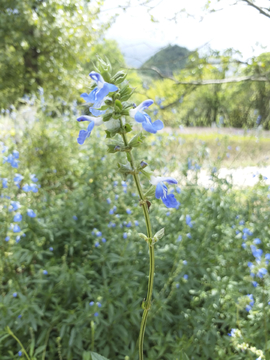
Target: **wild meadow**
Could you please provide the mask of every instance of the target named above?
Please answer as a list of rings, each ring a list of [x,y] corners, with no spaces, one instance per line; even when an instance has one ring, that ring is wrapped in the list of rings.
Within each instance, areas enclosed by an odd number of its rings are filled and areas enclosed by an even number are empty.
[[[134,183],[129,175],[125,181],[117,171],[117,164],[108,153],[104,134],[97,127],[86,144],[79,146],[76,141],[79,128],[75,121],[80,108],[67,106],[61,115],[48,106],[43,94],[34,100],[28,99],[24,107],[2,115],[1,150],[1,279],[0,318],[1,338],[0,349],[1,359],[27,358],[22,350],[22,345],[31,359],[90,359],[91,350],[109,359],[134,359],[137,355],[137,341],[140,324],[141,304],[146,295],[148,266],[147,245],[137,234],[145,232],[143,215]],[[165,227],[165,236],[155,244],[156,258],[153,299],[146,330],[145,353],[148,359],[243,359],[267,358],[270,306],[268,263],[270,256],[269,227],[269,210],[270,192],[266,177],[255,173],[257,184],[251,187],[234,188],[230,178],[218,178],[219,167],[242,163],[242,155],[246,165],[256,165],[261,169],[270,138],[245,135],[241,137],[220,134],[196,135],[183,134],[180,129],[166,129],[156,134],[146,134],[144,145],[136,151],[135,157],[148,163],[161,174],[175,174],[179,184],[169,188],[181,205],[176,209],[169,209],[154,199],[149,210],[155,231]],[[205,169],[211,181],[211,186],[198,186],[198,177],[201,167]],[[117,161],[121,162],[125,154],[117,153]],[[21,344],[7,332],[12,331]],[[253,154],[251,158],[245,158],[249,152]]]

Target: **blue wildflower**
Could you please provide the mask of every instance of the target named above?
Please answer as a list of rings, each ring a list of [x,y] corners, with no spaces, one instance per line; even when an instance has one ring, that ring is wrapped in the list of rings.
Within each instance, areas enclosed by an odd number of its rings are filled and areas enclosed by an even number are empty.
[[[13,228],[13,232],[16,233],[21,231],[20,227],[18,226],[20,225],[15,224]]]
[[[227,334],[229,335],[227,336],[234,337],[235,337],[236,329],[231,329],[231,332]]]
[[[97,87],[93,89],[91,93],[88,94],[86,93],[81,94],[81,96],[86,102],[94,104],[94,108],[99,108],[101,105],[104,99],[110,92],[114,92],[118,90],[118,87],[112,84],[105,82],[103,78],[99,73],[93,71],[88,75],[92,78],[91,79],[95,81],[97,85]]]
[[[20,222],[22,219],[22,215],[19,213],[18,213],[14,215],[13,221],[16,222]]]
[[[12,296],[15,298],[17,297],[17,292],[14,292]]]
[[[5,239],[6,243],[7,242],[11,239],[10,238],[8,235]]]
[[[118,200],[119,196],[120,195],[115,195],[115,200]]]
[[[111,200],[112,199],[108,198],[106,200],[108,204],[111,204]]]
[[[268,252],[266,255],[265,253],[265,258],[266,260],[270,260],[270,254]]]
[[[43,274],[46,275],[48,275],[48,271],[47,270],[43,270]]]
[[[12,201],[10,202],[11,208],[9,209],[10,213],[12,211],[17,211],[19,209],[20,205],[21,204],[17,201]]]
[[[22,351],[19,351],[18,354],[20,356],[22,356]]]
[[[239,223],[239,225],[244,225],[245,224],[244,220],[241,220]]]
[[[257,275],[259,278],[263,278],[263,276],[267,274],[267,269],[263,268],[260,268],[258,271]]]
[[[190,215],[186,215],[186,223],[191,229],[193,226],[193,224],[192,224]]]
[[[94,304],[94,301],[92,301],[88,304],[91,306],[95,305]]]
[[[49,250],[52,251],[54,250],[53,247],[50,247]]]
[[[184,265],[187,265],[187,261],[185,259],[183,262]]]
[[[20,313],[18,316],[19,320],[22,316]]]
[[[98,241],[95,243],[95,247],[99,247],[100,245]]]
[[[134,118],[136,122],[141,123],[143,128],[148,132],[152,133],[156,133],[164,127],[163,122],[160,120],[156,120],[153,124],[150,117],[147,113],[143,111],[147,108],[152,105],[154,101],[150,99],[143,101],[139,106],[138,106],[134,109],[129,110],[129,115],[133,118]]]
[[[123,233],[123,238],[126,239],[127,237],[127,233],[125,233],[127,232]]]
[[[100,240],[104,243],[106,243],[106,239],[104,238],[103,238]]]
[[[179,283],[176,283],[176,288],[179,288],[180,284],[179,286]]]
[[[131,214],[133,212],[129,209],[126,210],[127,214]]]
[[[7,162],[8,163],[14,168],[18,168],[18,165],[19,161],[15,159],[19,158],[14,156],[14,155],[11,154],[6,157],[4,157],[3,164]]]
[[[170,216],[170,212],[168,212],[167,211],[166,216]]]
[[[176,191],[177,193],[181,193],[181,191],[180,187],[176,187]]]
[[[17,235],[19,236],[16,236],[16,240],[15,238],[16,243],[19,243],[21,236]]]
[[[182,236],[180,234],[177,239],[178,242],[182,241]]]
[[[102,117],[97,117],[97,118],[90,116],[89,116],[84,115],[77,118],[77,121],[81,122],[82,121],[89,121],[90,123],[87,128],[87,130],[80,130],[77,140],[78,144],[82,145],[85,141],[90,135],[95,125],[96,126],[100,126],[103,122]]]
[[[166,207],[171,208],[176,208],[179,204],[174,195],[175,194],[168,194],[168,190],[164,182],[166,182],[169,184],[177,184],[176,180],[170,177],[156,177],[152,175],[150,179],[150,183],[157,186],[156,187],[155,197],[162,200]]]
[[[136,220],[135,219],[134,224],[135,226],[139,226],[139,222]]]
[[[7,183],[8,183],[8,179],[6,178],[2,178],[2,184],[3,188],[8,188]]]
[[[72,219],[73,217],[73,220],[77,221],[78,219],[79,218],[75,215],[73,215]]]
[[[236,232],[236,236],[237,235],[241,232],[238,230],[234,231]]]
[[[102,232],[98,231],[96,232],[96,236],[101,237],[102,236]]]
[[[28,209],[27,211],[27,215],[32,218],[36,217],[36,216],[35,212],[31,209]]]
[[[257,245],[261,243],[261,240],[259,238],[255,238],[253,241],[253,243]]]
[[[33,191],[31,192],[36,193],[38,192],[38,188],[36,184],[29,184],[31,185],[26,184],[21,188],[26,192],[30,192]]]
[[[97,312],[95,312],[94,315],[96,317],[100,314]]]
[[[191,234],[189,232],[187,235],[188,238],[192,238]]]
[[[241,247],[242,246],[245,250],[247,245],[245,244],[247,243],[242,243]]]
[[[252,285],[255,287],[259,286],[257,285],[259,284],[255,281],[252,281]]]
[[[31,174],[30,177],[31,181],[33,182],[37,182],[38,180],[35,174]]]
[[[100,307],[102,306],[101,303],[97,302],[97,306]]]
[[[15,176],[13,180],[14,180],[15,185],[19,188],[20,186],[19,185],[22,180],[24,177],[20,174],[15,174]]]
[[[188,280],[188,275],[186,274],[182,277],[186,280]]]

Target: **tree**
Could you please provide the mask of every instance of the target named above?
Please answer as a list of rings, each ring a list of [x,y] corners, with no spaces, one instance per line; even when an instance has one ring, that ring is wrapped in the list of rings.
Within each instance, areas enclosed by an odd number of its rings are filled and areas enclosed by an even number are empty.
[[[1,80],[0,89],[0,106],[12,102],[19,97],[34,91],[39,87],[43,87],[54,93],[62,93],[77,83],[82,64],[87,61],[92,47],[101,37],[102,31],[107,25],[100,26],[96,21],[99,13],[100,1],[96,7],[92,6],[90,1],[76,0],[5,0],[0,3],[0,76]]]

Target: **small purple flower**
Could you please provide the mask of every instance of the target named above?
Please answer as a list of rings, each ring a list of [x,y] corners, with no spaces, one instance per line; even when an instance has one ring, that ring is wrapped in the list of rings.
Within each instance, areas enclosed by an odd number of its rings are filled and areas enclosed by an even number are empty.
[[[19,351],[18,354],[18,356],[22,356],[22,351]]]
[[[15,185],[19,188],[20,186],[19,185],[22,180],[24,177],[20,174],[15,174],[15,176],[13,180],[14,180]]]
[[[49,250],[52,251],[54,250],[53,247],[50,247]]]
[[[231,329],[231,331],[232,332],[228,333],[228,336],[232,337],[236,337],[235,336],[236,329]]]
[[[88,304],[91,306],[95,305],[94,304],[94,301],[92,301]]]
[[[8,235],[5,239],[6,243],[7,242],[11,239],[10,238]]]
[[[13,221],[16,222],[20,222],[22,219],[22,215],[19,213],[18,213],[14,215]]]
[[[106,239],[104,238],[103,238],[100,240],[104,243],[106,243]]]
[[[259,284],[255,281],[252,281],[252,285],[255,287],[259,286],[257,285]]]
[[[96,317],[100,314],[97,312],[95,312],[94,315]]]
[[[96,232],[96,236],[101,237],[102,236],[102,232],[98,231]]]
[[[18,297],[17,296],[17,292],[14,292],[13,295],[14,298]]]
[[[126,231],[123,235],[123,238],[126,239],[128,235],[127,235]]]
[[[127,214],[131,214],[133,212],[129,209],[126,210]]]
[[[22,316],[20,313],[18,316],[19,320]]]
[[[188,275],[186,274],[182,277],[186,280],[188,280]]]
[[[48,271],[47,270],[43,270],[43,274],[46,275],[48,275]]]

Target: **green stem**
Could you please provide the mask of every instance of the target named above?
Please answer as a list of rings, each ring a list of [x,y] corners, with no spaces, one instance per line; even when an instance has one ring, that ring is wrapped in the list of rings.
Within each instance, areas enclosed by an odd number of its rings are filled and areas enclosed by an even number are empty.
[[[22,349],[27,359],[30,360],[30,359],[24,347],[21,342],[15,335],[11,330],[9,327],[7,327],[7,331],[9,335],[10,335],[18,342]]]
[[[148,242],[149,248],[149,273],[148,286],[147,297],[144,303],[144,309],[141,322],[139,337],[139,360],[143,360],[143,346],[145,330],[149,311],[151,307],[151,302],[153,290],[154,274],[154,246],[152,245],[151,240]],[[152,232],[150,219],[149,215],[148,206],[145,200],[142,188],[140,183],[139,176],[136,172],[136,168],[134,163],[134,159],[132,154],[130,150],[129,155],[130,155],[129,160],[132,170],[134,171],[133,176],[140,199],[142,202],[142,206],[144,214],[146,224],[147,232],[147,238],[152,239]],[[123,126],[121,118],[120,121],[122,132],[122,136],[125,146],[129,145],[128,144],[124,127]]]

